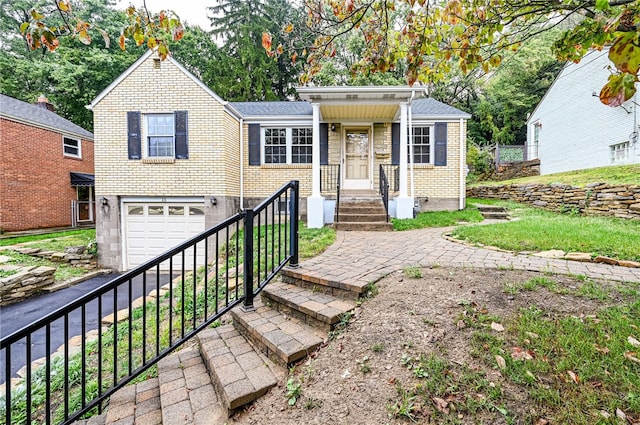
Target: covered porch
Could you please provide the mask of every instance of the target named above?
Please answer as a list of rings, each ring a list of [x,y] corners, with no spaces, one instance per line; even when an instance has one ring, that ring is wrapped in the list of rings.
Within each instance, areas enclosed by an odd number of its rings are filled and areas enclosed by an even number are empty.
[[[407,139],[411,127],[412,101],[423,94],[423,89],[407,87],[372,87],[304,87],[297,89],[301,98],[311,103],[313,128],[312,187],[311,195],[307,199],[307,225],[311,228],[318,228],[330,221],[331,210],[337,208],[338,196],[336,200],[328,199],[326,195],[339,191],[343,193],[375,193],[384,198],[386,188],[386,198],[389,215],[399,218],[412,218],[414,213],[414,196],[409,189],[409,171],[408,144],[399,142]],[[394,198],[389,200],[389,190]]]

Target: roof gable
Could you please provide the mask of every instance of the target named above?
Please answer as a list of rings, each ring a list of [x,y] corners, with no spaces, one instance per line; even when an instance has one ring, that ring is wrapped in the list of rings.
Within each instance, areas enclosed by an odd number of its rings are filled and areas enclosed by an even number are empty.
[[[155,53],[155,50],[148,50],[135,62],[117,78],[112,83],[93,99],[93,100],[87,107],[88,109],[92,109],[125,79],[130,75]],[[174,65],[189,78],[199,86],[207,93],[223,105],[228,103],[221,98],[214,92],[204,84],[201,80],[196,77],[177,61],[170,56],[166,60]]]
[[[12,120],[58,132],[79,137],[88,140],[93,140],[93,134],[81,127],[55,113],[50,111],[45,108],[22,101],[6,95],[0,94],[0,116]]]

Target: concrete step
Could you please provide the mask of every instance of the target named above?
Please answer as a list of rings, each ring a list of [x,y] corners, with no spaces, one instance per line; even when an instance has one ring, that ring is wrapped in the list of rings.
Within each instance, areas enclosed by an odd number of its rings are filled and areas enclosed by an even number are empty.
[[[356,307],[355,301],[339,298],[333,295],[318,293],[302,287],[282,282],[272,282],[263,289],[262,294],[264,303],[287,315],[292,316],[305,323],[324,331],[330,331],[341,319],[343,314],[350,312]]]
[[[295,362],[304,358],[317,349],[325,340],[327,334],[302,323],[294,318],[263,304],[262,300],[255,298],[254,303],[255,311],[245,312],[239,307],[231,311],[236,329],[272,360],[286,367]]]
[[[365,222],[386,222],[387,216],[383,208],[382,213],[378,212],[350,214],[346,214],[340,213],[339,217],[340,223]]]
[[[506,212],[507,210],[505,207],[501,206],[493,205],[479,204],[475,204],[475,205],[481,213],[482,212]]]
[[[211,377],[213,384],[222,406],[228,416],[239,408],[255,400],[265,394],[277,384],[277,379],[272,370],[274,366],[268,359],[255,350],[239,332],[231,325],[226,325],[218,328],[202,330],[197,336],[202,357]]]
[[[334,223],[334,227],[336,230],[351,231],[393,231],[393,225],[389,222],[355,222],[343,223],[341,218],[341,221],[337,223]]]
[[[290,268],[286,268],[280,271],[281,281],[294,286],[307,289],[314,293],[331,295],[343,299],[356,302],[360,295],[364,294],[367,290],[366,286],[362,286],[359,282],[355,283],[344,281],[339,281],[307,275],[303,270]],[[267,287],[271,287],[278,282],[272,282]]]

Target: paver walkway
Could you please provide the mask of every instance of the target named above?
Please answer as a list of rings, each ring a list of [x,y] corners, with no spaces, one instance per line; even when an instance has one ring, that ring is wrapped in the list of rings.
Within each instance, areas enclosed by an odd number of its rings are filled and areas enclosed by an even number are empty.
[[[445,239],[443,235],[454,228],[432,228],[399,232],[338,232],[335,243],[319,256],[303,261],[296,272],[318,278],[347,283],[362,287],[406,266],[416,266],[428,267],[433,265],[478,268],[503,268],[564,274],[584,275],[590,278],[632,282],[640,282],[640,269],[601,264],[544,258],[523,254],[504,252],[468,246]]]

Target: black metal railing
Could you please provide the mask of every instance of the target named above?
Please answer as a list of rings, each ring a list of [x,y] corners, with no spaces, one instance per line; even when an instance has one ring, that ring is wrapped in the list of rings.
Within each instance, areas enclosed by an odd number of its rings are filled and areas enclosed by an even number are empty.
[[[389,183],[385,169],[384,165],[380,163],[379,174],[379,191],[382,197],[383,202],[386,212],[386,221],[389,222]]]
[[[384,169],[386,175],[389,183],[389,188],[391,192],[395,192],[399,191],[399,175],[400,169],[398,165],[388,164],[381,164],[381,170]]]
[[[340,164],[335,165],[321,165],[320,174],[321,192],[326,192],[331,193],[335,191],[336,195],[335,222],[339,222],[340,189]]]
[[[101,412],[105,400],[117,390],[146,371],[202,329],[211,325],[232,308],[242,303],[244,309],[252,310],[254,296],[288,263],[295,267],[298,262],[299,183],[291,181],[258,206],[241,212],[155,258],[150,260],[37,321],[0,339],[0,383],[5,383],[5,394],[0,396],[0,424],[70,423],[84,416]]]

